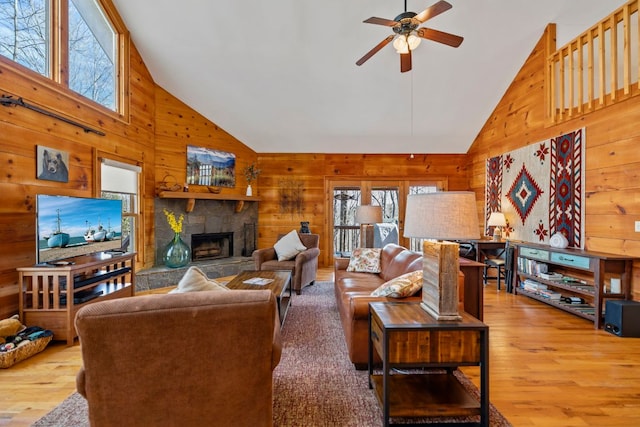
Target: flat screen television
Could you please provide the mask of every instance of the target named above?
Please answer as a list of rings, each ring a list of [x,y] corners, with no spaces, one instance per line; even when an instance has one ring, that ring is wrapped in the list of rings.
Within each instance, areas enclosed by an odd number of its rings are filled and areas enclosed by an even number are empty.
[[[37,260],[39,264],[59,261],[78,256],[101,252],[119,250],[122,246],[122,200],[44,195],[37,195],[36,203],[37,239]]]

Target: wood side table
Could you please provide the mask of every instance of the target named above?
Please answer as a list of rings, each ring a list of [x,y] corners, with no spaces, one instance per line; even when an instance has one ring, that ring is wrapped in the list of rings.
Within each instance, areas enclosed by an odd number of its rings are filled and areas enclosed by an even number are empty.
[[[489,426],[489,383],[488,326],[467,313],[461,312],[462,319],[458,321],[438,321],[421,308],[419,303],[401,302],[371,302],[369,306],[369,387],[374,389],[382,407],[384,426],[389,426],[391,417],[408,418],[417,418],[451,416],[480,416],[480,421],[470,425]],[[460,366],[480,366],[480,402],[464,388],[452,372]],[[407,373],[391,373],[392,368],[441,368],[443,373],[424,373],[414,370]],[[383,364],[382,374],[373,374],[373,354],[375,350],[381,356]]]

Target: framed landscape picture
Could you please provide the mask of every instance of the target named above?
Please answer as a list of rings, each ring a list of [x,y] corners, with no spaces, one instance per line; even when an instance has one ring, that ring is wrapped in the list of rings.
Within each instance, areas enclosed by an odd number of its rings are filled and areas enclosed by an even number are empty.
[[[194,146],[187,146],[187,184],[194,185],[200,185],[222,187],[235,187],[235,154],[223,151]]]

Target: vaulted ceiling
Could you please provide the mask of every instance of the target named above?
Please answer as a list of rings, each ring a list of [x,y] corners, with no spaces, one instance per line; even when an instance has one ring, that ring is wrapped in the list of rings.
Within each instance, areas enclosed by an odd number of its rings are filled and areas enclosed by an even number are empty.
[[[259,153],[465,153],[550,22],[557,24],[557,46],[561,46],[624,4],[624,0],[448,0],[454,8],[425,22],[422,26],[463,36],[465,41],[457,48],[426,40],[413,52],[413,71],[401,74],[399,56],[390,43],[360,67],[355,62],[392,32],[391,28],[361,22],[372,16],[393,19],[404,10],[404,0],[326,0],[322,1],[276,0],[215,1],[187,0],[160,2],[153,0],[113,0],[156,83]],[[407,0],[407,10],[419,13],[438,0]]]

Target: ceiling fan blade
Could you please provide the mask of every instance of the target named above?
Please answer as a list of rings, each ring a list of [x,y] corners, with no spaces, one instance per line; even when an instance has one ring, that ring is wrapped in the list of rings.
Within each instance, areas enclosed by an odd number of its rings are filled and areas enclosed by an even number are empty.
[[[447,2],[442,0],[429,7],[414,17],[422,23],[429,19],[434,17],[452,8],[452,5]]]
[[[421,28],[417,30],[418,36],[422,38],[427,39],[448,45],[453,47],[457,47],[463,42],[463,37],[448,33],[428,28]]]
[[[411,70],[412,66],[412,61],[411,52],[409,49],[408,53],[404,54],[400,54],[401,66],[401,72],[406,72]]]
[[[361,65],[369,59],[376,53],[388,44],[396,36],[392,35],[389,35],[377,45],[361,58],[356,62],[356,65],[360,66]]]
[[[392,27],[393,27],[399,24],[397,21],[395,21],[383,18],[375,17],[370,17],[362,22],[367,23],[381,25]]]

